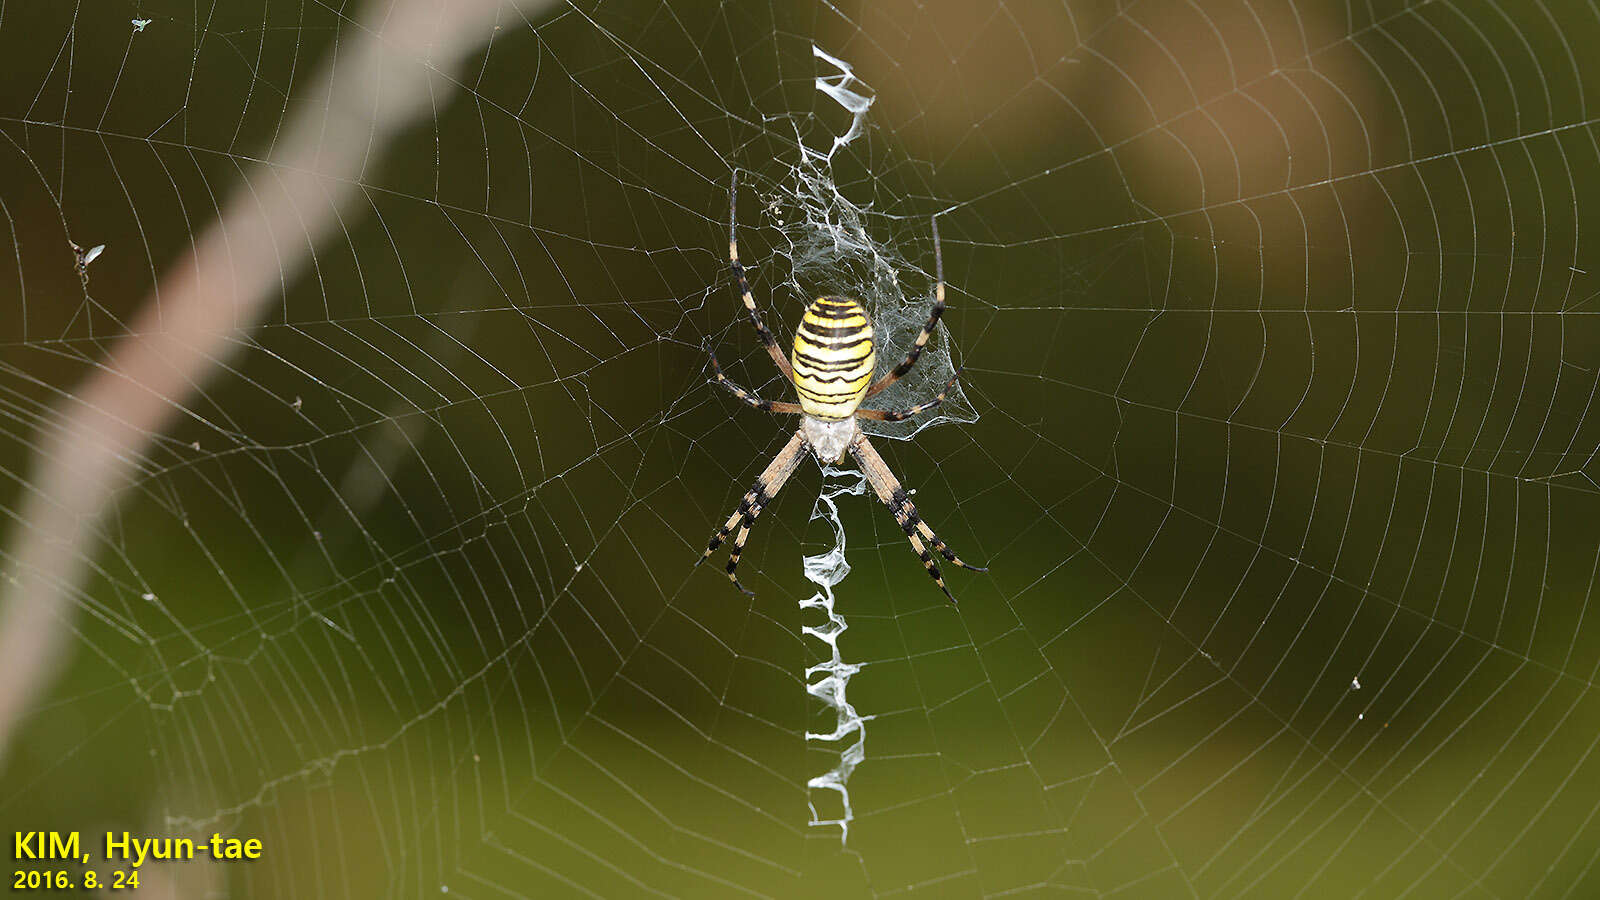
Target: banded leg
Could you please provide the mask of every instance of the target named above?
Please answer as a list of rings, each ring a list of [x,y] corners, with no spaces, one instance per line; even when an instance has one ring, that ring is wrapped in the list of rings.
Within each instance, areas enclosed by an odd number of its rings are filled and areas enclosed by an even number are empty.
[[[801,408],[798,404],[778,401],[771,401],[760,398],[753,393],[726,378],[715,355],[711,350],[709,342],[704,346],[709,355],[715,381],[730,390],[742,401],[759,410],[787,414],[800,414]]]
[[[960,560],[920,517],[903,488],[865,436],[861,434],[851,446],[851,451],[878,497],[893,513],[931,578],[952,602],[956,602],[945,585],[941,572],[924,543],[924,538],[948,560],[959,567],[982,572],[985,568],[969,565]]]
[[[935,397],[931,400],[901,411],[892,411],[857,409],[855,413],[856,417],[870,420],[894,422],[905,420],[940,405],[945,399],[947,392],[954,386],[960,375],[959,368]]]
[[[945,288],[942,270],[942,257],[936,216],[932,221],[932,225],[936,270],[935,303],[926,322],[903,361],[892,370],[867,389],[865,397],[872,397],[896,382],[911,370],[922,353],[945,309]]]
[[[742,299],[762,343],[786,379],[792,383],[794,379],[791,363],[783,353],[774,336],[764,323],[756,305],[738,254],[736,230],[736,210],[737,168],[731,180],[729,204],[730,210],[730,232],[729,241],[730,265],[741,293]]]
[[[704,562],[726,539],[736,526],[739,528],[725,572],[736,588],[748,596],[754,594],[742,586],[736,576],[737,566],[751,526],[760,513],[773,499],[796,468],[804,454],[805,444],[800,432],[796,433],[757,479],[754,485],[744,496],[735,512],[711,539],[699,562]]]

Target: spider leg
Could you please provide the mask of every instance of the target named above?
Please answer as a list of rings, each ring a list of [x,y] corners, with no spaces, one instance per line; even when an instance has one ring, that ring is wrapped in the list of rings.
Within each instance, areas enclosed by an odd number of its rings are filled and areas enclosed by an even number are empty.
[[[959,368],[935,397],[931,400],[901,411],[891,411],[860,409],[855,410],[855,416],[864,419],[893,422],[905,420],[940,405],[945,399],[947,393],[955,384],[961,373]]]
[[[865,397],[872,397],[897,381],[911,370],[922,353],[945,309],[945,288],[942,270],[942,257],[936,216],[932,223],[936,270],[935,302],[927,320],[903,361],[866,390]]]
[[[919,516],[915,507],[882,458],[863,434],[851,446],[851,451],[878,497],[892,512],[931,578],[952,602],[957,602],[944,583],[939,567],[923,542],[924,537],[949,561],[958,566],[976,571],[987,570],[962,562]]]
[[[737,168],[731,178],[729,203],[730,217],[729,251],[731,268],[735,276],[744,303],[762,343],[784,377],[792,383],[794,378],[791,363],[783,353],[774,336],[764,323],[755,302],[738,254],[736,230],[736,208]]]
[[[742,401],[759,410],[787,414],[799,414],[802,408],[797,404],[778,401],[770,401],[760,398],[750,391],[736,384],[725,376],[715,355],[708,341],[704,346],[709,356],[715,381],[730,390]]]
[[[745,494],[736,510],[727,521],[713,536],[697,564],[706,560],[726,539],[735,527],[739,528],[725,572],[736,588],[747,595],[754,594],[742,586],[736,576],[737,566],[751,527],[763,509],[770,503],[799,464],[806,445],[798,430],[757,479],[752,488]]]

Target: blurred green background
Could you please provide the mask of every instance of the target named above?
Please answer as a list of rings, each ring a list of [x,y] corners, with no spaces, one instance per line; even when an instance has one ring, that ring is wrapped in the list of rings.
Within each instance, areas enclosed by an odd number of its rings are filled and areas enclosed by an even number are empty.
[[[259,836],[268,855],[252,865],[153,867],[142,896],[801,896],[1063,894],[1136,897],[1600,897],[1596,573],[1599,359],[1588,233],[1596,222],[1595,10],[1586,4],[1392,3],[722,3],[647,0],[504,10],[463,66],[431,74],[429,113],[367,157],[337,228],[282,285],[263,324],[230,333],[234,354],[152,439],[96,530],[60,676],[10,737],[0,780],[0,824],[16,829]],[[0,202],[9,249],[0,253],[1,548],[21,534],[41,428],[97,370],[193,240],[271,156],[293,111],[325,107],[315,74],[371,34],[366,6],[251,0],[214,5],[97,1],[0,8]],[[946,572],[961,607],[943,602],[885,510],[865,497],[841,500],[853,572],[837,589],[853,705],[871,719],[849,835],[808,826],[806,781],[835,762],[806,732],[833,728],[804,674],[822,658],[799,561],[833,539],[808,513],[821,477],[808,461],[756,528],[742,568],[751,599],[693,560],[790,427],[705,384],[705,335],[739,382],[786,397],[740,308],[724,259],[727,182],[741,170],[741,250],[782,342],[812,292],[850,288],[807,257],[796,141],[824,148],[850,117],[817,89],[812,43],[849,62],[874,95],[866,134],[835,157],[833,180],[883,251],[905,261],[905,302],[923,304],[933,263],[927,216],[939,211],[950,303],[939,348],[964,364],[965,421],[879,444],[933,526],[988,575]],[[81,285],[69,241],[108,245]]]

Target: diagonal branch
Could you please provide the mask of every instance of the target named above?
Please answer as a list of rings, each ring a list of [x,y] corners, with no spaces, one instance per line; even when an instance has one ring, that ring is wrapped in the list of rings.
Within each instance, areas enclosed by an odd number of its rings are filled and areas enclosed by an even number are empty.
[[[20,720],[46,690],[69,653],[78,587],[92,556],[97,525],[126,485],[129,471],[193,393],[242,345],[236,338],[262,321],[281,295],[361,197],[362,171],[400,131],[434,110],[433,82],[445,80],[492,35],[499,16],[541,13],[554,0],[460,0],[442,5],[433,0],[380,0],[369,5],[305,95],[323,102],[295,104],[266,163],[233,191],[219,218],[195,239],[190,253],[170,267],[122,338],[40,437],[9,556],[15,577],[0,585],[0,770]]]

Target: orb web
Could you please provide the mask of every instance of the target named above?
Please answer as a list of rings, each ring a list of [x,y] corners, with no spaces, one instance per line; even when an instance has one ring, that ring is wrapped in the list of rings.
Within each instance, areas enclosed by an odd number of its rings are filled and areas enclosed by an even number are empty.
[[[150,876],[192,896],[999,895],[1049,890],[1095,897],[1585,897],[1597,892],[1597,617],[1595,261],[1582,236],[1597,189],[1592,8],[1546,3],[862,4],[231,3],[198,8],[148,0],[130,7],[31,3],[0,10],[1,248],[0,604],[5,661],[35,673],[0,690],[0,816],[44,828],[256,835],[271,855],[259,866],[153,866]],[[962,364],[961,396],[930,420],[876,431],[887,458],[939,534],[990,573],[948,572],[958,609],[931,586],[894,522],[870,497],[836,496],[852,573],[832,587],[852,705],[873,736],[849,780],[849,837],[817,826],[810,782],[839,758],[808,739],[837,720],[806,688],[831,651],[806,635],[804,559],[834,546],[833,523],[805,516],[822,477],[804,467],[757,525],[742,567],[752,600],[693,558],[789,432],[706,382],[702,340],[711,337],[730,376],[774,400],[789,396],[745,319],[725,259],[727,187],[741,172],[741,255],[780,342],[817,292],[861,295],[898,360],[932,302],[932,216],[938,214],[950,308],[915,377],[878,398],[886,408],[925,399]]]

